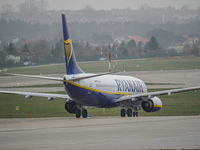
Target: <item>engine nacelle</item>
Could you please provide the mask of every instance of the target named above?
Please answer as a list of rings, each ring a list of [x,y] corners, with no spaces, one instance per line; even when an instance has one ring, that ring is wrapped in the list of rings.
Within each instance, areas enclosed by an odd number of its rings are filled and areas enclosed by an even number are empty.
[[[72,114],[75,114],[76,113],[77,103],[73,101],[67,101],[65,105],[65,107],[66,111]]]
[[[162,102],[158,97],[154,97],[152,98],[151,98],[147,101],[142,101],[142,109],[147,112],[154,112],[159,111],[162,107]]]

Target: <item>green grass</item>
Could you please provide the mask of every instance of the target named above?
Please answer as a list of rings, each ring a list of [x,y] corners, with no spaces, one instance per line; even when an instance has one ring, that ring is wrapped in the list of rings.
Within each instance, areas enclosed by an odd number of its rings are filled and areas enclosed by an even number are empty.
[[[200,67],[200,57],[172,57],[170,58],[157,58],[138,60],[120,60],[118,61],[118,65],[116,68],[112,68],[112,71],[148,71],[169,70],[180,70],[199,69]],[[29,74],[35,75],[44,74],[65,74],[65,64],[56,64],[54,65],[46,65],[42,66],[28,67],[10,68],[9,67],[8,72],[12,73]],[[91,73],[108,72],[108,62],[81,62],[83,63],[79,63],[79,64],[83,71],[87,73]],[[115,66],[115,60],[113,60],[111,64],[111,66]],[[5,73],[0,73],[1,77]]]
[[[178,57],[174,58],[155,58],[144,60],[133,60],[127,61],[129,60],[124,61],[124,65],[121,61],[119,67],[121,71],[125,70],[126,71],[152,71],[169,70],[186,70],[200,68],[200,58],[198,57]]]
[[[34,97],[31,99],[25,99],[25,97],[24,96],[16,95],[5,94],[1,94],[0,97],[1,104],[0,109],[0,118],[29,118],[31,113],[33,116],[34,117],[57,117],[64,116],[66,115],[66,111],[64,109],[65,100],[63,99],[57,99],[53,101],[47,101],[47,98],[38,97]],[[16,106],[19,106],[19,111],[16,111]]]
[[[31,99],[25,99],[24,96],[16,95],[4,94],[0,94],[0,103],[1,101],[0,110],[0,118],[29,118],[31,113],[34,118],[43,117],[74,117],[75,115],[70,114],[66,111],[64,107],[65,103],[65,100],[61,99],[56,99],[53,101],[47,101],[47,98],[35,97]],[[163,103],[163,107],[160,111],[152,113],[147,113],[143,111],[139,111],[139,115],[142,116],[180,116],[195,115],[199,115],[200,113],[200,91],[195,92],[191,90],[191,92],[175,94],[172,96],[161,96],[160,99],[161,99]],[[105,112],[103,112],[103,109],[97,108],[88,107],[87,109],[89,115],[100,116],[119,116],[120,112],[120,108],[105,109]],[[16,111],[16,106],[19,106],[19,111]],[[149,91],[153,91],[155,90],[151,90]]]
[[[63,64],[56,64],[54,65],[44,65],[40,66],[28,67],[22,67],[12,68],[8,68],[7,72],[12,73],[24,74],[35,75],[50,74],[65,74],[66,70],[65,72],[65,65]],[[0,73],[2,75],[4,75],[3,71],[2,73]]]

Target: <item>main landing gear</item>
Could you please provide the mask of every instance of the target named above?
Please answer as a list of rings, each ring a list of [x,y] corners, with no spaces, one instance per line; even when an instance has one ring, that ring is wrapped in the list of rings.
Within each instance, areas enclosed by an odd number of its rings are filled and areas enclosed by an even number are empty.
[[[84,118],[87,118],[88,115],[87,110],[82,107],[80,108],[81,109],[77,108],[75,114],[76,112],[76,118],[80,118],[82,114],[83,119]]]
[[[133,113],[131,108],[126,109],[122,108],[124,109],[121,109],[121,117],[125,117],[127,115],[129,117],[133,117],[131,116],[135,117],[139,117],[138,116],[137,108],[134,108],[134,112]]]
[[[66,101],[65,107],[66,111],[72,114],[75,114],[76,116],[76,118],[80,118],[82,115],[83,118],[87,118],[88,113],[87,112],[87,111],[84,106],[79,105],[78,106],[76,102],[72,101]]]

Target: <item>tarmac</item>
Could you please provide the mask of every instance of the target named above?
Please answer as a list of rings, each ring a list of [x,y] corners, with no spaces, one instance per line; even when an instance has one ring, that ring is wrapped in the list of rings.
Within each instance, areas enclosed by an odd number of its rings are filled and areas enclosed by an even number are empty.
[[[98,117],[82,119],[68,118],[49,118],[17,119],[0,119],[0,149],[5,149],[7,150],[12,149],[30,150],[34,149],[41,150],[47,150],[82,149],[88,149],[97,150],[101,149],[106,150],[121,149],[125,150],[138,149],[200,149],[200,116],[184,116],[180,117],[174,116],[168,117],[140,117],[136,118],[106,117]]]

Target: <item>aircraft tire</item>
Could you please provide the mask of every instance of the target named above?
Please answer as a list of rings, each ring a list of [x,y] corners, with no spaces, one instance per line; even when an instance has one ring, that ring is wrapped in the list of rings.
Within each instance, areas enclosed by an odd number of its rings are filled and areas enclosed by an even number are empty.
[[[133,117],[135,117],[136,116],[136,112],[133,112]]]
[[[78,108],[76,111],[76,118],[80,118],[81,114],[80,115],[80,110]]]
[[[86,109],[83,109],[82,114],[83,118],[87,118],[87,116],[88,114]]]
[[[129,108],[127,111],[127,113],[128,117],[132,117],[132,109]]]
[[[121,109],[121,117],[125,117],[125,113],[126,115],[125,110],[125,109]]]
[[[135,113],[136,117],[138,117],[138,112]]]

